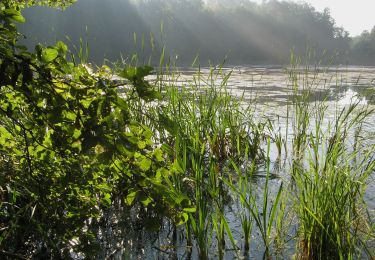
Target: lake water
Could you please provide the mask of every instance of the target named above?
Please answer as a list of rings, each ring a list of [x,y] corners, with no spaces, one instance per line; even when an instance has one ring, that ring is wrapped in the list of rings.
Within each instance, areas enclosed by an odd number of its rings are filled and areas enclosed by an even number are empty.
[[[282,133],[287,133],[285,128],[288,127],[289,136],[292,132],[291,125],[286,125],[286,117],[291,94],[293,90],[293,82],[297,82],[300,89],[310,89],[310,100],[311,104],[325,99],[328,107],[326,121],[333,120],[337,117],[337,111],[354,102],[358,102],[360,106],[367,106],[371,109],[375,107],[375,67],[340,67],[330,68],[326,67],[302,68],[293,68],[294,74],[290,74],[291,68],[273,66],[255,67],[244,67],[222,68],[223,74],[232,73],[226,85],[228,90],[234,95],[243,98],[243,103],[254,103],[255,113],[260,116],[268,116],[275,123]],[[173,237],[173,230],[166,220],[163,229],[159,232],[147,232],[140,226],[132,231],[126,233],[127,240],[121,239],[121,232],[111,230],[110,234],[118,233],[116,241],[111,243],[118,246],[110,247],[113,256],[120,259],[125,256],[125,259],[173,259],[198,258],[197,248],[193,247],[191,255],[187,255],[183,227]],[[194,81],[208,82],[220,85],[223,80],[223,76],[215,73],[210,74],[210,69],[203,68],[198,76],[196,70],[181,69],[179,73],[168,79],[183,87],[188,87]],[[234,239],[238,242],[238,246],[242,245],[242,231],[238,213],[239,209],[239,203],[235,201],[226,208],[226,217],[233,233]],[[254,228],[252,235],[250,255],[243,258],[256,259],[263,259],[264,248],[259,232]],[[285,171],[277,169],[276,165],[272,164],[272,169],[278,177],[271,180],[271,193],[275,194],[277,188],[283,180],[287,180],[290,176]],[[373,175],[369,183],[365,198],[371,211],[375,211],[375,181]],[[375,143],[375,117],[374,112],[368,119],[364,128],[368,135],[368,142]],[[292,241],[285,248],[284,256],[290,259],[295,249],[295,245]],[[264,178],[259,178],[255,186],[261,195],[264,182]],[[234,251],[230,250],[230,242],[226,242],[229,248],[224,258],[229,259],[235,257]],[[214,259],[217,258],[214,238],[210,256]],[[290,237],[295,236],[295,231],[291,227]],[[276,155],[271,153],[271,160],[276,161]],[[290,145],[291,138],[284,136]],[[291,80],[293,75],[295,81]]]

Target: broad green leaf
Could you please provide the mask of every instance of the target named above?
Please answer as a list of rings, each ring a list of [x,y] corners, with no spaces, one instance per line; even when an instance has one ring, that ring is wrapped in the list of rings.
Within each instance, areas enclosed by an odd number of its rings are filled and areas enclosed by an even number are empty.
[[[17,22],[23,23],[25,22],[25,18],[22,16],[20,12],[14,9],[6,9],[5,11],[4,9],[4,14],[10,18],[11,19]]]
[[[148,171],[150,169],[152,162],[151,160],[147,158],[143,158],[139,163],[139,165],[140,169],[144,171]]]
[[[88,109],[91,103],[93,101],[89,99],[85,99],[81,101],[81,103],[83,106],[83,107],[87,109],[87,107]]]
[[[153,68],[149,66],[144,66],[142,67],[128,67],[121,71],[118,75],[127,79],[132,80],[144,78],[145,76],[150,75],[150,74],[153,70]]]
[[[167,176],[169,172],[164,168],[159,168],[156,173],[155,175],[155,179],[157,183],[161,183],[164,176]]]
[[[147,145],[146,142],[141,140],[142,141],[138,141],[137,144],[138,148],[140,149],[144,149],[146,146]]]
[[[116,147],[120,153],[130,158],[133,157],[134,153],[134,151],[133,147],[125,147],[125,145],[121,143],[117,143],[116,146]]]
[[[111,205],[111,195],[108,193],[106,193],[103,198],[103,202],[108,206]]]
[[[80,137],[81,135],[81,130],[77,129],[74,130],[73,138],[76,139]]]
[[[62,93],[66,92],[69,88],[69,85],[68,85],[63,82],[57,80],[53,80],[53,81],[55,88],[56,92],[58,93]]]
[[[160,162],[164,161],[163,153],[161,149],[160,148],[156,148],[153,153],[153,155],[158,162]]]
[[[131,192],[127,195],[127,196],[125,200],[126,204],[130,206],[132,205],[139,192],[140,191],[133,191]]]
[[[147,126],[143,125],[142,126],[143,133],[142,134],[145,139],[151,139],[153,135],[153,133]],[[149,144],[153,144],[151,143],[153,142],[149,143]]]
[[[58,55],[58,51],[54,48],[49,47],[47,48],[42,51],[42,59],[46,62],[51,62],[56,59]]]
[[[81,141],[78,140],[76,141],[72,144],[72,147],[78,149],[80,152],[82,149],[82,145]]]
[[[67,111],[69,112],[65,112],[64,115],[67,119],[74,121],[76,120],[77,115],[73,112]]]
[[[11,138],[12,135],[3,127],[0,127],[0,144],[3,145],[7,143],[9,138]]]

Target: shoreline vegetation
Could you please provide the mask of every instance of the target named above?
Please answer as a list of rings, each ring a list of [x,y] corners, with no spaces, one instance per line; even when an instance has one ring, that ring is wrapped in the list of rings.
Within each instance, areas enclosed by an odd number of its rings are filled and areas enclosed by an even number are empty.
[[[354,98],[347,104],[340,106],[325,95],[315,98],[319,70],[294,54],[290,55],[290,65],[285,71],[288,89],[283,116],[272,117],[262,112],[256,97],[249,101],[241,91],[234,93],[227,87],[233,73],[221,66],[212,66],[204,72],[197,63],[192,67],[197,69],[181,84],[182,73],[168,63],[168,57],[161,52],[158,66],[139,65],[139,57],[133,56],[131,62],[118,62],[110,65],[94,66],[88,64],[88,46],[82,43],[74,56],[65,43],[59,41],[52,46],[37,45],[34,53],[19,45],[18,23],[26,22],[21,11],[29,1],[3,0],[0,6],[0,259],[78,259],[135,258],[206,259],[247,258],[344,259],[375,258],[375,210],[366,198],[367,186],[373,184],[375,165],[374,106]],[[72,1],[42,0],[34,4],[66,7]],[[373,88],[369,87],[364,95],[370,99]]]

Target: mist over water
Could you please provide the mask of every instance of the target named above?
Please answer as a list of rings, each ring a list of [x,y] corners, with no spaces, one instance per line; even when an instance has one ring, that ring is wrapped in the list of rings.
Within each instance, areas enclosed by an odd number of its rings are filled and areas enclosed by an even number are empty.
[[[151,64],[157,64],[163,47],[166,48],[166,58],[180,66],[190,65],[198,54],[201,64],[217,64],[226,60],[227,64],[289,64],[291,50],[300,55],[310,52],[312,61],[321,61],[326,64],[375,65],[375,30],[364,32],[360,37],[352,38],[344,28],[337,26],[328,9],[320,12],[310,5],[303,3],[269,1],[258,4],[252,1],[238,0],[233,1],[221,0],[210,0],[206,1],[196,0],[141,0],[137,1],[125,0],[79,0],[63,12],[47,8],[35,7],[23,11],[28,23],[21,26],[21,31],[26,37],[24,43],[31,47],[37,43],[53,44],[57,39],[62,40],[68,35],[70,43],[78,48],[80,37],[89,44],[89,56],[91,61],[102,63],[105,58],[114,61],[122,57],[129,58],[136,52],[140,61],[147,61],[151,58]]]

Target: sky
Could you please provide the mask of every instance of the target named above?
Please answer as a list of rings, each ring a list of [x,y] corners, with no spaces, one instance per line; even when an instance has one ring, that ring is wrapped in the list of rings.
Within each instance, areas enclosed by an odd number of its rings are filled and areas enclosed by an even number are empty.
[[[356,36],[362,33],[363,30],[371,30],[375,25],[375,0],[305,0],[305,2],[309,3],[313,6],[319,11],[325,10],[323,9],[327,7],[331,10],[331,16],[335,19],[337,26],[342,26],[349,32],[351,36]],[[252,0],[260,3],[264,0]],[[295,2],[301,2],[296,0],[292,0]]]

